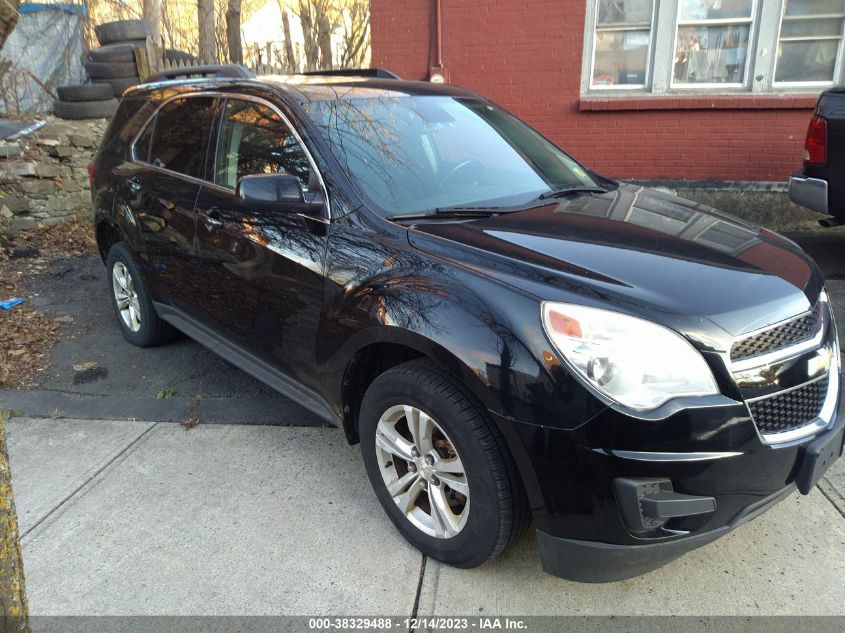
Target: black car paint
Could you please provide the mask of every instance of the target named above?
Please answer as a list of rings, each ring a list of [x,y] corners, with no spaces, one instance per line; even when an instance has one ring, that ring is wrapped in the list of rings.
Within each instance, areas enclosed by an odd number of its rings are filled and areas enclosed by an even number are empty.
[[[195,320],[199,339],[218,351],[245,349],[261,362],[241,365],[344,429],[349,440],[356,441],[356,373],[368,352],[398,347],[432,359],[461,378],[490,413],[516,463],[531,504],[536,527],[545,537],[619,545],[705,540],[756,504],[793,486],[803,455],[803,444],[774,448],[763,444],[724,359],[734,337],[794,315],[816,303],[824,283],[814,263],[790,240],[674,196],[625,185],[614,191],[550,201],[516,213],[480,219],[392,222],[372,211],[311,124],[300,104],[325,86],[230,80],[171,83],[129,92],[96,157],[93,190],[99,241],[125,239],[138,255],[161,308]],[[157,172],[130,160],[128,146],[156,100],[184,92],[248,95],[272,102],[296,126],[324,178],[332,217],[254,208],[218,187]],[[600,399],[569,372],[544,335],[539,313],[542,300],[575,302],[640,316],[678,331],[702,351],[723,393],[695,403],[674,400],[645,415]],[[617,477],[669,477],[678,492],[715,497],[716,512],[672,520],[672,528],[690,534],[645,539],[631,532],[620,519],[612,482]],[[685,462],[636,460],[618,456],[614,451],[735,451],[736,457]],[[367,80],[372,89],[478,97],[459,89],[385,80]],[[678,213],[703,230],[695,234],[668,228]],[[201,213],[218,207],[222,227],[205,227]],[[658,556],[631,566],[631,576],[664,561]],[[155,192],[149,196],[126,190],[133,177]],[[638,224],[632,220],[634,207],[651,214],[653,222]],[[625,577],[606,573],[581,579]],[[713,229],[710,240],[699,239],[706,229]]]

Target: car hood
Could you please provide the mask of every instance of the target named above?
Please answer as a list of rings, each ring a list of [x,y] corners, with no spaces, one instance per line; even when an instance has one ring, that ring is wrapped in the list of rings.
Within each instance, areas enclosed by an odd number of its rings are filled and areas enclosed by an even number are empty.
[[[568,301],[608,307],[663,323],[685,333],[708,347],[724,350],[730,338],[788,318],[812,307],[822,288],[822,279],[811,259],[790,240],[703,205],[653,189],[624,184],[607,194],[579,195],[534,208],[472,221],[439,221],[416,224],[407,231],[412,246],[471,268],[547,300]]]

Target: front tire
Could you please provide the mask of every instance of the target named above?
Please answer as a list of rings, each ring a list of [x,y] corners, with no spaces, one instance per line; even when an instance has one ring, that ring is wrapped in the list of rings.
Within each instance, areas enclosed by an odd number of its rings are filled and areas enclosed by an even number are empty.
[[[118,242],[110,248],[107,259],[108,284],[113,308],[124,338],[131,343],[140,347],[154,346],[173,340],[177,331],[169,324],[161,319],[156,312],[149,292],[143,280],[140,269],[131,251],[124,242]]]
[[[366,470],[378,498],[389,517],[406,539],[425,554],[450,565],[465,568],[478,566],[498,556],[522,533],[528,518],[524,491],[509,454],[483,408],[458,379],[427,360],[416,360],[392,368],[375,379],[365,394],[361,407],[359,430]]]

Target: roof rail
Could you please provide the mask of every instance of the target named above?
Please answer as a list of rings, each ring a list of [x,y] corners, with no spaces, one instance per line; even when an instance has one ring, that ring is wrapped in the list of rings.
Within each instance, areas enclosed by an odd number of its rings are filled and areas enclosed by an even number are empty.
[[[198,77],[248,78],[254,78],[255,76],[249,69],[241,65],[229,64],[223,65],[213,65],[189,66],[178,68],[174,68],[154,73],[145,79],[145,83],[149,83]]]
[[[327,70],[307,71],[299,74],[314,76],[333,76],[368,77],[399,80],[402,78],[388,70],[380,68],[367,68],[363,69],[341,69]]]

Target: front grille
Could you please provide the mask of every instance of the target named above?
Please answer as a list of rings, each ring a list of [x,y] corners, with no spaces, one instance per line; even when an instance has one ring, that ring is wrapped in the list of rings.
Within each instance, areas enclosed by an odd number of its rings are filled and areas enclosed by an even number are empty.
[[[816,331],[821,314],[821,304],[817,304],[814,310],[806,314],[774,327],[737,341],[731,348],[730,357],[733,362],[775,351],[803,342],[812,338]]]
[[[819,416],[824,403],[828,387],[828,376],[822,379],[793,390],[749,403],[749,407],[753,418],[760,432],[765,434],[780,433],[804,426]]]

